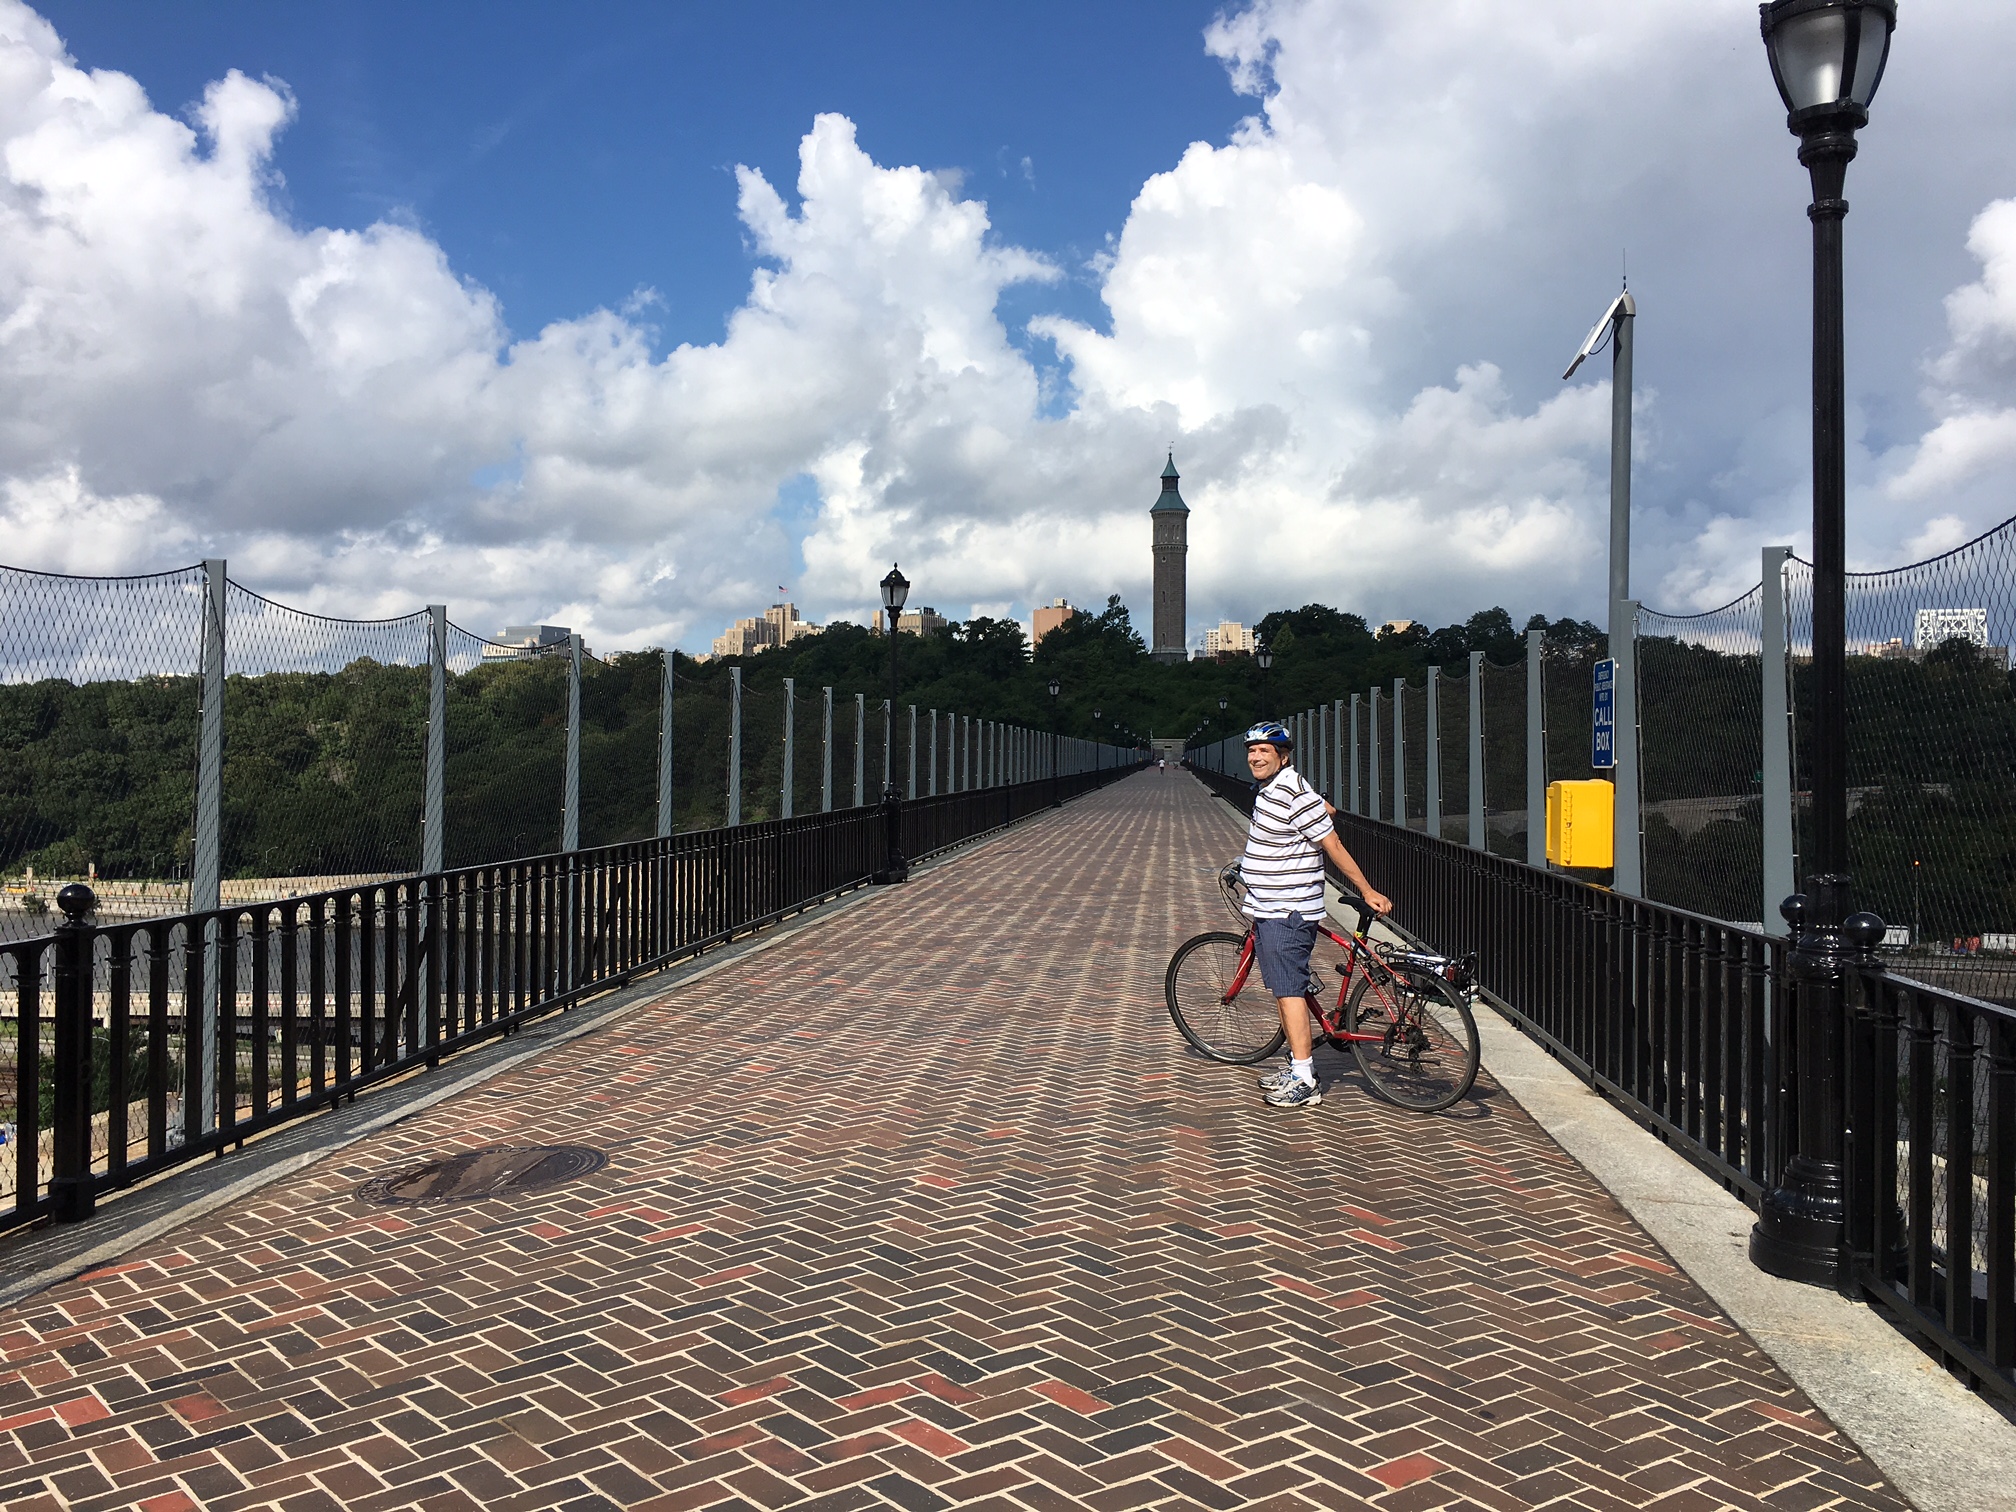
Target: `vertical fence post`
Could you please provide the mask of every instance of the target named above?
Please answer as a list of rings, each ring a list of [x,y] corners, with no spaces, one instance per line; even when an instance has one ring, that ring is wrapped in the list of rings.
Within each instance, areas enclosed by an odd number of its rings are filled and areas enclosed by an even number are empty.
[[[435,874],[445,870],[445,843],[443,814],[445,806],[446,686],[447,609],[443,604],[428,605],[429,627],[429,705],[423,786],[422,849],[420,869],[423,874]]]
[[[927,783],[927,795],[933,797],[938,796],[939,786],[939,712],[934,708],[928,711],[929,731],[929,767]]]
[[[822,687],[822,812],[830,812],[832,808],[833,778],[833,690],[830,686]]]
[[[85,920],[96,904],[95,894],[85,884],[71,883],[59,891],[56,901],[65,918],[54,930],[54,1008],[52,1162],[48,1193],[52,1217],[61,1223],[90,1217],[95,1207],[92,1179],[92,1004],[94,928]],[[113,1065],[111,1072],[115,1088],[125,1068]],[[33,1199],[33,1188],[16,1196],[24,1204]]]
[[[1367,798],[1369,815],[1376,820],[1381,817],[1380,746],[1379,735],[1380,713],[1380,695],[1377,686],[1368,690],[1367,721],[1368,759],[1367,764],[1368,787]]]
[[[1360,783],[1360,694],[1354,693],[1350,695],[1348,752],[1349,764],[1347,793],[1349,812],[1362,815]]]
[[[729,742],[727,784],[727,826],[732,827],[741,824],[741,760],[742,669],[738,666],[730,667],[729,710]]]
[[[958,747],[955,757],[954,792],[968,792],[971,786],[970,737],[970,715],[955,715],[955,726],[958,731]]]
[[[658,813],[656,833],[660,837],[668,837],[674,833],[673,796],[673,768],[674,650],[669,646],[664,649],[661,671],[658,750]]]
[[[881,701],[884,718],[884,767],[882,791],[886,794],[893,781],[893,700],[886,698]]]
[[[865,805],[865,723],[866,715],[865,694],[857,693],[855,697],[855,747],[853,795],[854,807],[859,808]]]
[[[1641,797],[1640,703],[1636,688],[1636,634],[1640,602],[1623,598],[1613,610],[1610,654],[1615,664],[1613,681],[1615,782],[1613,832],[1613,892],[1631,897],[1644,895],[1643,865],[1643,819]]]
[[[1424,751],[1426,833],[1439,840],[1442,836],[1439,710],[1439,667],[1431,664],[1426,670],[1425,738]]]
[[[1526,778],[1527,863],[1538,868],[1546,866],[1545,803],[1546,785],[1543,671],[1544,631],[1535,625],[1527,631],[1527,705]]]
[[[189,907],[193,913],[220,907],[222,776],[224,753],[224,702],[226,683],[226,635],[227,569],[224,559],[206,559],[203,565],[205,580],[196,798]],[[200,1089],[191,1136],[206,1132],[213,1126],[216,1110],[218,1036],[225,1031],[215,1022],[199,1028],[201,1003],[188,1005],[189,1030],[199,1036]],[[222,989],[221,935],[217,920],[203,925],[204,978],[214,1001]]]
[[[1468,694],[1469,716],[1468,743],[1469,831],[1468,842],[1471,848],[1481,851],[1488,849],[1485,805],[1483,696],[1482,677],[1485,657],[1481,650],[1469,653],[1469,679]]]
[[[1333,702],[1331,721],[1332,734],[1331,757],[1333,771],[1331,793],[1333,805],[1342,806],[1344,802],[1345,787],[1344,700],[1340,698]]]
[[[561,849],[566,852],[579,850],[579,837],[582,637],[578,634],[569,634],[566,703],[566,728]]]
[[[224,748],[223,705],[225,688],[226,562],[220,558],[203,561],[204,582],[196,804],[189,906],[192,912],[218,908],[221,871],[221,791]]]
[[[1779,903],[1796,891],[1796,856],[1792,804],[1789,654],[1784,596],[1784,565],[1792,548],[1773,545],[1762,549],[1762,611],[1761,702],[1763,900],[1761,915],[1767,932],[1783,935],[1790,931],[1778,912]]]
[[[913,801],[919,797],[918,773],[917,706],[912,704],[908,706],[908,771],[907,792],[909,799]]]
[[[1404,696],[1406,687],[1404,678],[1395,677],[1393,689],[1393,792],[1392,823],[1403,828],[1407,825],[1404,723]]]
[[[785,676],[782,680],[783,704],[783,752],[779,818],[786,819],[793,818],[795,743],[795,678]]]

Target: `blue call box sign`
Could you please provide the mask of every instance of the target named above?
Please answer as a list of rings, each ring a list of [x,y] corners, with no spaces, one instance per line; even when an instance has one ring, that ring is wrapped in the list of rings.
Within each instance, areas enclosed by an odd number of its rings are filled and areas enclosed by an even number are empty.
[[[1614,740],[1615,734],[1615,660],[1605,659],[1595,663],[1593,671],[1592,722],[1592,768],[1600,770],[1613,769],[1616,764]]]

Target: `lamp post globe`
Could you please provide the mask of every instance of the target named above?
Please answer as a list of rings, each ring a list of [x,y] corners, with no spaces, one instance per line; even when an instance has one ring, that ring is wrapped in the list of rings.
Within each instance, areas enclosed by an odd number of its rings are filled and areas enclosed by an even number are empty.
[[[1849,911],[1846,757],[1845,518],[1845,380],[1842,251],[1845,175],[1883,73],[1896,16],[1894,0],[1771,0],[1760,6],[1760,26],[1773,76],[1810,178],[1813,249],[1812,408],[1812,675],[1813,679],[1812,812],[1805,892],[1780,906],[1791,935],[1798,1117],[1785,1166],[1761,1200],[1749,1250],[1757,1266],[1780,1277],[1833,1286],[1845,1286],[1849,1272],[1846,1192],[1845,981],[1852,957],[1869,957],[1867,921],[1843,932]]]
[[[880,588],[889,653],[889,715],[884,728],[893,733],[887,743],[892,746],[899,687],[898,672],[898,633],[900,613],[911,584],[901,573],[899,565],[893,564],[890,572],[881,580]],[[875,877],[878,882],[893,883],[907,881],[908,865],[901,848],[901,792],[894,779],[895,766],[892,751],[884,753],[890,776],[882,796],[886,828],[886,855],[884,867]]]

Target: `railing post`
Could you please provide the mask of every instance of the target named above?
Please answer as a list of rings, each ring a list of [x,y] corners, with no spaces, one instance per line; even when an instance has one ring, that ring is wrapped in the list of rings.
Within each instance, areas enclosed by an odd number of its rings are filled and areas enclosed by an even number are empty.
[[[659,837],[668,837],[674,833],[673,736],[674,690],[674,651],[668,647],[664,649],[661,670],[658,752],[658,811],[656,832]]]
[[[226,668],[227,567],[224,559],[206,559],[203,565],[205,578],[196,796],[189,904],[190,912],[206,912],[221,907],[221,826]],[[196,1105],[190,1110],[204,1132],[214,1123],[220,1026],[214,1025],[200,1037],[200,1051],[191,1057],[200,1075]],[[201,957],[204,978],[216,992],[223,979],[218,922],[212,919],[203,925]]]
[[[1643,895],[1643,820],[1641,798],[1640,706],[1636,686],[1636,633],[1640,604],[1635,600],[1623,599],[1613,608],[1610,655],[1614,663],[1614,743],[1613,892],[1634,896]]]
[[[855,698],[855,745],[853,806],[857,808],[865,806],[865,730],[866,706],[864,693],[856,693]]]
[[[826,685],[822,690],[822,797],[821,812],[832,811],[833,773],[833,689]]]
[[[913,801],[919,796],[918,777],[917,706],[911,703],[908,707],[908,768],[907,795]]]
[[[1359,716],[1360,694],[1354,693],[1350,695],[1348,752],[1349,758],[1348,785],[1348,808],[1352,814],[1361,814],[1360,771],[1360,720]]]
[[[1543,678],[1544,631],[1536,625],[1527,631],[1527,740],[1526,745],[1527,863],[1535,867],[1546,867],[1545,804],[1546,783]]]
[[[1424,756],[1426,833],[1436,839],[1442,839],[1439,710],[1439,667],[1431,665],[1426,670]]]
[[[781,680],[783,696],[783,751],[779,817],[786,820],[793,817],[795,743],[795,678],[786,677]]]
[[[569,636],[566,705],[566,735],[561,848],[565,853],[579,850],[581,684],[582,637],[575,632]]]
[[[1407,824],[1404,725],[1404,696],[1406,687],[1404,678],[1395,677],[1393,688],[1393,791],[1392,821],[1397,827],[1405,828]]]
[[[937,796],[939,789],[939,726],[938,711],[934,708],[928,711],[929,725],[929,771],[927,785],[927,795],[933,797]]]
[[[1345,793],[1344,770],[1345,749],[1344,740],[1344,700],[1340,699],[1333,701],[1331,717],[1331,757],[1332,771],[1331,798],[1333,805],[1343,806]]]
[[[420,871],[426,874],[436,874],[445,870],[444,810],[445,806],[447,610],[445,604],[429,604],[429,701],[423,789],[423,841]]]
[[[1368,691],[1367,699],[1368,781],[1368,813],[1375,821],[1379,819],[1381,808],[1380,773],[1381,761],[1379,735],[1380,713],[1380,690],[1375,686]]]
[[[727,802],[726,825],[733,828],[741,823],[741,781],[742,749],[741,728],[742,698],[742,669],[737,665],[729,669],[730,676],[729,699],[729,742],[727,780]]]
[[[1488,849],[1485,803],[1483,701],[1482,675],[1485,653],[1473,650],[1469,655],[1469,684],[1468,689],[1469,723],[1468,738],[1469,846],[1479,852]]]
[[[1792,550],[1787,546],[1762,548],[1761,733],[1763,891],[1762,914],[1767,932],[1784,933],[1778,912],[1779,903],[1796,891],[1796,857],[1792,805],[1789,663],[1784,594],[1784,565]]]
[[[56,901],[65,918],[54,930],[54,1031],[52,1163],[48,1194],[52,1216],[61,1223],[89,1218],[94,1210],[91,1143],[93,1070],[92,995],[94,929],[86,920],[97,904],[91,888],[74,882],[59,891]],[[123,1066],[108,1067],[114,1097],[123,1096]],[[16,1195],[23,1204],[33,1200],[32,1188]]]

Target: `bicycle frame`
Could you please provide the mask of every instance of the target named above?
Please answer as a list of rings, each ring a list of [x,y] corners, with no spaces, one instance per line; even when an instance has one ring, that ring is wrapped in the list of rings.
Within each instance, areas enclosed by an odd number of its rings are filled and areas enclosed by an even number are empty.
[[[1370,964],[1377,961],[1362,930],[1347,935],[1338,933],[1326,923],[1318,923],[1317,931],[1345,951],[1346,969],[1340,972],[1340,984],[1335,1007],[1326,1008],[1320,999],[1311,999],[1311,1007],[1326,1034],[1337,1043],[1357,1042],[1371,1044],[1384,1043],[1386,1033],[1354,1033],[1343,1020],[1347,1001],[1353,981],[1362,971],[1373,992],[1378,994],[1390,1017],[1397,1018],[1397,1005],[1385,992]],[[1231,1002],[1243,989],[1253,969],[1256,945],[1254,926],[1248,924],[1237,969],[1223,999]],[[1382,962],[1378,969],[1386,972]]]

